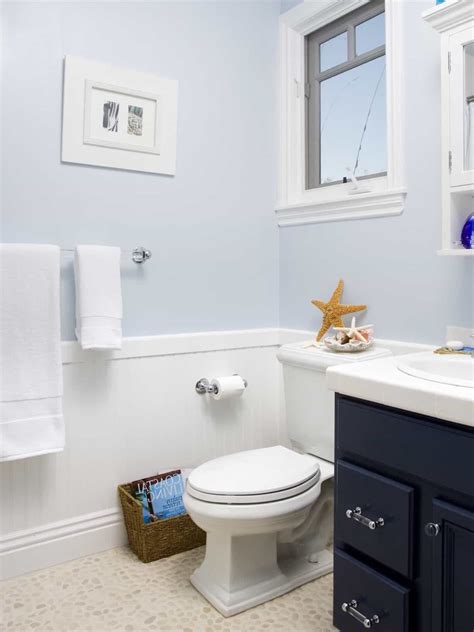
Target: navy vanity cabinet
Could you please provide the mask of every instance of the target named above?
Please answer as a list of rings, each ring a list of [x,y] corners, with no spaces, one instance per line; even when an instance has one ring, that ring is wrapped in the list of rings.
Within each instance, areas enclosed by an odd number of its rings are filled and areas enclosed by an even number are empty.
[[[336,395],[335,553],[334,578],[334,624],[342,632],[349,632],[370,627],[385,632],[474,632],[474,428],[450,423],[346,396]],[[357,607],[350,607],[350,602],[357,602]],[[375,615],[380,622],[370,620]]]

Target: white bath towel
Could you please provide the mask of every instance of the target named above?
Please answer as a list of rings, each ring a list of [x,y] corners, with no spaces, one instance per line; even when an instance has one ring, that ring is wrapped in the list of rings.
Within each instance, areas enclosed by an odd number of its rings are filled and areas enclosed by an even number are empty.
[[[0,249],[0,275],[1,291],[0,314],[0,403],[1,407],[0,424],[0,461],[20,459],[63,450],[64,446],[64,429],[62,411],[62,375],[60,333],[59,281],[60,267],[60,252],[58,246],[24,244],[1,244]]]
[[[122,345],[122,303],[120,269],[121,248],[87,245],[76,246],[75,257],[76,313],[76,335],[83,349],[120,349]]]

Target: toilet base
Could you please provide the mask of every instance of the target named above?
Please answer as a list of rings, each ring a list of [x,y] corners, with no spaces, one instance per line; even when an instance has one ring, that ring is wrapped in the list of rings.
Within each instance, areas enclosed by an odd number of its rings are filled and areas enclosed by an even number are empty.
[[[253,585],[229,592],[224,587],[213,582],[206,570],[205,563],[193,573],[190,579],[193,586],[225,617],[232,616],[282,595],[308,582],[316,579],[333,571],[333,553],[328,550],[323,550],[318,555],[317,562],[309,562],[306,558],[290,558],[279,561],[278,566],[279,571],[270,578]]]

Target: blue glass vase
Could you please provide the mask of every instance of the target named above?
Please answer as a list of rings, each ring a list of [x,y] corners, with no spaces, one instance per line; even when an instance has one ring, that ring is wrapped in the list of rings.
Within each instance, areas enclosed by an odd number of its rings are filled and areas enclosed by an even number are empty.
[[[467,219],[462,229],[461,234],[461,242],[464,248],[469,249],[474,248],[474,214],[471,214]]]

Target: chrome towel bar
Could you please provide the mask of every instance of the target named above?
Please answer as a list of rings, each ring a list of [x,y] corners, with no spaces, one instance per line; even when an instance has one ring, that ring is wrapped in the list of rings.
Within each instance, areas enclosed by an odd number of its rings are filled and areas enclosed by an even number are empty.
[[[140,246],[135,248],[131,251],[127,251],[130,255],[133,262],[138,264],[142,264],[148,260],[152,257],[152,252],[148,249],[142,246]],[[74,248],[61,248],[61,252],[74,252]]]

